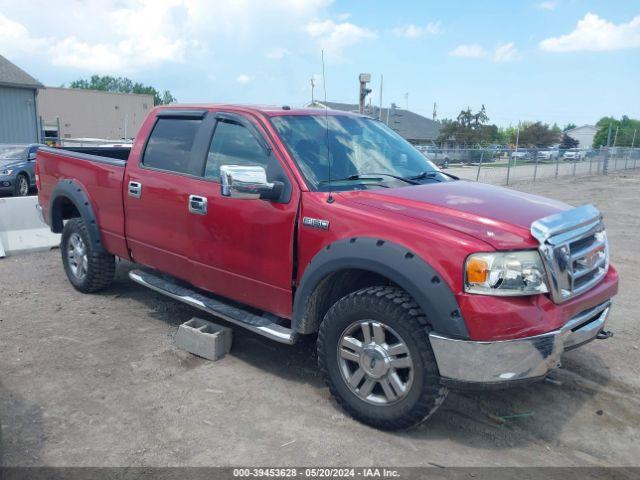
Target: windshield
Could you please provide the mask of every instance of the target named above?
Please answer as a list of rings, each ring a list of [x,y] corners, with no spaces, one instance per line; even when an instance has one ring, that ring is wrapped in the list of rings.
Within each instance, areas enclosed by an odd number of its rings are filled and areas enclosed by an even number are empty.
[[[22,159],[26,158],[26,147],[17,145],[3,145],[5,146],[0,145],[0,160],[7,160]]]
[[[390,183],[405,186],[418,181],[411,182],[403,181],[402,178],[420,177],[421,181],[428,182],[449,180],[427,158],[401,137],[381,122],[369,118],[343,115],[289,115],[272,117],[272,122],[308,181],[314,189],[322,191],[388,187]],[[331,161],[331,185],[328,184],[329,176],[329,157]]]

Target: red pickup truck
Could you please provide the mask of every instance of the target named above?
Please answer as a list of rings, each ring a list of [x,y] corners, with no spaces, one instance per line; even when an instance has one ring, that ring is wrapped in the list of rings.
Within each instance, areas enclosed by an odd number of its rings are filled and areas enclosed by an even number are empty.
[[[302,335],[317,334],[318,365],[336,399],[357,419],[382,429],[405,428],[426,420],[443,401],[449,388],[503,387],[540,379],[560,364],[562,353],[596,338],[610,337],[604,325],[619,284],[617,272],[609,263],[609,248],[601,213],[591,205],[574,208],[559,202],[498,187],[463,181],[441,171],[380,121],[346,112],[228,105],[179,105],[155,108],[145,121],[130,152],[120,149],[81,150],[41,148],[36,156],[40,211],[53,232],[61,232],[62,261],[70,283],[81,292],[97,292],[113,282],[116,256],[140,265],[129,273],[133,281],[277,341],[291,345]]]

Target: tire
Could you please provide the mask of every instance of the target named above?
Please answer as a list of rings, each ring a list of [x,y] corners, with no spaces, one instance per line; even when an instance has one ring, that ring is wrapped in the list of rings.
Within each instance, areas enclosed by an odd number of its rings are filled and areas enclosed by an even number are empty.
[[[29,185],[29,181],[28,176],[23,173],[19,173],[16,177],[14,188],[14,196],[28,196],[30,188]]]
[[[319,330],[317,344],[319,368],[333,395],[346,411],[356,419],[375,428],[386,430],[406,429],[426,421],[436,410],[444,400],[448,392],[441,384],[436,362],[428,336],[431,329],[423,312],[407,293],[396,287],[379,286],[366,288],[347,295],[334,304],[325,316]],[[411,368],[391,367],[384,355],[402,351],[403,346],[405,351],[400,355],[392,356],[391,365],[402,365],[411,364]],[[377,342],[375,338],[381,329],[384,343]],[[351,350],[358,340],[361,344],[361,350]],[[364,331],[370,329],[371,335],[368,343]],[[356,391],[348,382],[356,383]],[[396,388],[400,384],[404,384],[404,389]],[[371,389],[370,382],[376,383]],[[360,360],[354,360],[354,354]],[[347,353],[349,358],[343,358]]]
[[[96,251],[92,244],[83,218],[71,218],[64,226],[61,239],[62,262],[68,279],[75,289],[84,293],[92,293],[105,289],[112,283],[115,273],[115,257],[110,254]]]

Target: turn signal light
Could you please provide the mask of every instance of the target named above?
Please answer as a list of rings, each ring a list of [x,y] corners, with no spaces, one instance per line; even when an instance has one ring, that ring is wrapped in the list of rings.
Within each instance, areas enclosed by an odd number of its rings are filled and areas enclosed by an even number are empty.
[[[486,282],[488,278],[489,266],[487,262],[483,258],[472,257],[467,261],[466,270],[466,276],[467,282],[472,283],[482,283]]]

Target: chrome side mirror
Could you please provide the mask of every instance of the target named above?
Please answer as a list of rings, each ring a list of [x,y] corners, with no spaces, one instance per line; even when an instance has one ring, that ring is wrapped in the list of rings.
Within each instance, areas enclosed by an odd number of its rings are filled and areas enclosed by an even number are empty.
[[[28,160],[31,161],[36,159],[36,152],[30,152],[28,156]]]
[[[231,198],[250,199],[261,199],[276,200],[280,197],[283,187],[282,182],[268,182],[265,169],[261,166],[227,165],[220,166],[221,192],[222,196]]]

